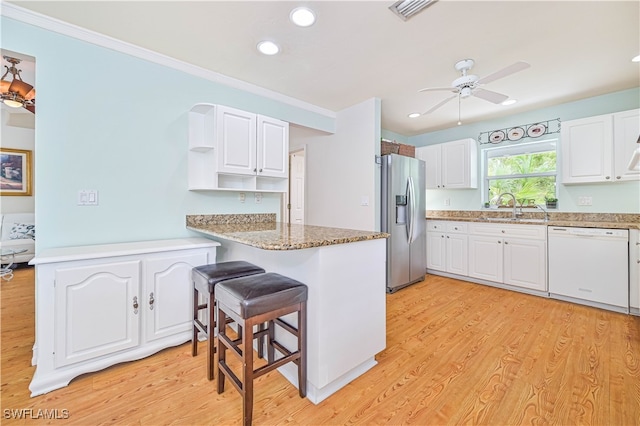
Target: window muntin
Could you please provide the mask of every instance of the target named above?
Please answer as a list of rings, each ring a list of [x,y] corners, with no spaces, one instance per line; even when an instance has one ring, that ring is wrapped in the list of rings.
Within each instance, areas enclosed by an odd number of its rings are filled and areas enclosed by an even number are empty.
[[[557,139],[546,140],[492,148],[488,148],[483,151],[484,169],[484,197],[483,202],[494,204],[499,194],[506,192],[513,193],[520,204],[525,205],[544,204],[546,198],[556,198],[557,158]],[[506,204],[510,201],[511,197],[503,197],[502,203]]]

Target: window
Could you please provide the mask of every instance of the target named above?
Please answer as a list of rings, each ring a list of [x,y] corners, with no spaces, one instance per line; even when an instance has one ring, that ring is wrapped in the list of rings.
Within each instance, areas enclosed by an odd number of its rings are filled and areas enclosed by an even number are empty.
[[[544,204],[546,198],[556,198],[556,179],[557,173],[556,164],[557,156],[556,145],[557,139],[546,140],[501,147],[483,149],[484,173],[484,203],[495,204],[499,195],[506,192],[513,193],[519,204],[524,206],[538,204]],[[500,204],[506,204],[510,201],[511,197],[503,197]]]

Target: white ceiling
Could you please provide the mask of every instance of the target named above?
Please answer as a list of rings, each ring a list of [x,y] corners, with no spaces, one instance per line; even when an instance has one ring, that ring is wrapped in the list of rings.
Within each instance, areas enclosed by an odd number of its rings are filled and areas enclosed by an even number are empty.
[[[640,54],[640,1],[468,1],[440,0],[405,23],[387,8],[395,1],[383,1],[260,1],[256,2],[182,1],[103,2],[93,1],[12,1],[17,5],[169,56],[336,112],[374,96],[382,99],[382,128],[409,136],[455,126],[458,118],[458,102],[451,101],[434,113],[415,119],[406,117],[410,112],[424,112],[450,95],[446,92],[416,93],[420,88],[448,86],[460,74],[452,67],[459,59],[472,58],[476,63],[471,73],[482,77],[520,60],[530,62],[531,68],[488,84],[484,88],[502,93],[520,101],[508,108],[473,97],[462,100],[462,118],[465,124],[640,86],[640,64],[631,62],[631,58]],[[317,22],[309,28],[297,28],[288,19],[289,11],[300,5],[310,6],[317,13]],[[269,39],[281,45],[282,52],[275,56],[263,56],[254,48],[261,39]]]

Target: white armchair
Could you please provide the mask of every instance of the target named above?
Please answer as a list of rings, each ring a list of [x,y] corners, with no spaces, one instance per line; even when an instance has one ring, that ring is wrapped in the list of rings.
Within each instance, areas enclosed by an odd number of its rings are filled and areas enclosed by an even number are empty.
[[[28,262],[35,256],[35,222],[33,213],[12,213],[10,214],[4,214],[0,216],[0,236],[1,234],[0,247],[3,249],[27,249],[25,253],[15,254],[14,263],[19,263]]]

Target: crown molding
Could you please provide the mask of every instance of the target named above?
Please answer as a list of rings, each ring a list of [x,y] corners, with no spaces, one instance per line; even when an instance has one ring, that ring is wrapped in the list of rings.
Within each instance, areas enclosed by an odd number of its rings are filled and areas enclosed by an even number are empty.
[[[151,62],[220,84],[238,89],[280,102],[331,118],[336,118],[335,112],[300,100],[253,84],[199,67],[133,44],[93,31],[26,9],[13,4],[1,1],[0,15],[83,41],[119,52]]]

